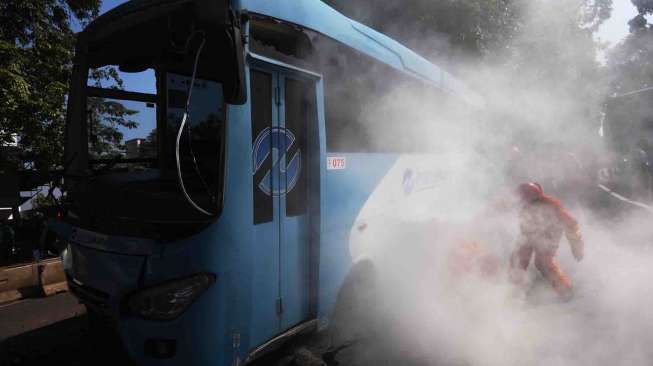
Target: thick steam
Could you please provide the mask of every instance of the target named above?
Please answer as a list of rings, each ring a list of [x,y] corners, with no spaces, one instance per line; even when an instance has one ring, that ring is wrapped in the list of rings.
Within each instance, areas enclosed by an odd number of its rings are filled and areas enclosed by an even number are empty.
[[[444,103],[436,96],[420,94],[412,85],[400,85],[386,96],[405,108],[390,111],[384,98],[360,114],[368,117],[370,136],[382,145],[398,140],[373,127],[379,119],[403,120],[404,141],[420,144],[429,155],[430,165],[443,173],[441,181],[426,192],[423,199],[380,213],[374,225],[384,228],[370,231],[364,250],[375,259],[381,277],[375,327],[382,329],[370,344],[356,348],[358,362],[369,364],[410,364],[495,366],[528,365],[650,365],[653,361],[653,251],[650,241],[652,230],[650,212],[636,211],[618,220],[605,215],[598,218],[593,208],[599,195],[593,161],[606,153],[599,135],[601,84],[578,85],[588,73],[596,73],[595,49],[587,47],[586,34],[571,33],[583,10],[577,1],[561,0],[553,2],[535,1],[526,8],[526,20],[514,44],[519,50],[510,64],[458,72],[487,97],[488,108],[479,112]],[[572,257],[566,239],[562,238],[557,261],[574,282],[575,295],[571,301],[562,303],[530,262],[529,283],[523,290],[508,282],[507,267],[518,230],[517,213],[511,194],[518,182],[507,172],[519,163],[524,179],[539,181],[550,195],[559,196],[579,221],[586,241],[585,259],[578,264]],[[496,259],[491,273],[475,270],[461,274],[450,263],[462,249],[479,258],[486,256]],[[538,45],[539,54],[528,54],[528,45]]]

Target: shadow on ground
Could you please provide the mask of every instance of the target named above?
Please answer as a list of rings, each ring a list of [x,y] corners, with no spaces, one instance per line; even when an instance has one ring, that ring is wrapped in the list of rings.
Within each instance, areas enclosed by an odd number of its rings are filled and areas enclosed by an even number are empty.
[[[99,345],[88,338],[87,321],[86,316],[81,316],[68,319],[6,339],[0,345],[0,365],[40,366],[45,365],[68,365],[73,366],[80,365],[133,365],[117,346]]]

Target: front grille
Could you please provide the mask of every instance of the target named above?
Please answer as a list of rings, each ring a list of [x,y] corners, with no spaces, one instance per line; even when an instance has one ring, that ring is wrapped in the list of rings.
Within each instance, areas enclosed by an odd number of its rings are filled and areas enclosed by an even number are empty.
[[[109,294],[91,287],[85,285],[76,280],[69,275],[67,275],[68,282],[70,291],[84,304],[90,306],[99,310],[104,311],[108,310],[108,306]]]

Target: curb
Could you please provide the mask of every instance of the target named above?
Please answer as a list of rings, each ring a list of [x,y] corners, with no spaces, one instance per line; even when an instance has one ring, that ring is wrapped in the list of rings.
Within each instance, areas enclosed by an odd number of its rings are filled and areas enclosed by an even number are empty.
[[[18,300],[23,298],[48,296],[67,291],[68,289],[63,269],[63,264],[61,258],[53,258],[30,263],[26,263],[2,267],[0,267],[0,303],[4,303]]]

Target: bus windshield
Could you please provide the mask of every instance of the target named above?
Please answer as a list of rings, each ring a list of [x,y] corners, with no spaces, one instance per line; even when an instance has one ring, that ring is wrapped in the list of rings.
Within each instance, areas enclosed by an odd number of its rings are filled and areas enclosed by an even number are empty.
[[[80,36],[68,109],[66,155],[67,220],[82,228],[108,234],[170,240],[193,234],[213,221],[220,213],[222,202],[224,136],[227,120],[225,94],[225,85],[233,85],[233,60],[228,58],[229,40],[216,38],[196,27],[192,16],[177,13],[143,18],[142,22],[129,22],[130,27],[118,26],[106,21],[90,28],[102,37]],[[116,83],[115,74],[133,83],[137,87],[131,90],[129,83]]]

